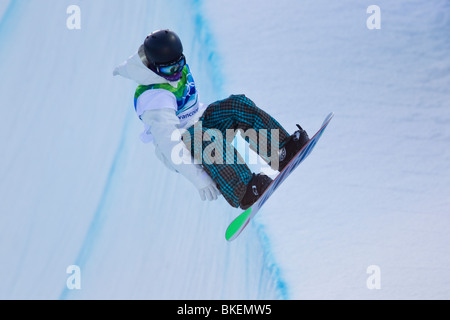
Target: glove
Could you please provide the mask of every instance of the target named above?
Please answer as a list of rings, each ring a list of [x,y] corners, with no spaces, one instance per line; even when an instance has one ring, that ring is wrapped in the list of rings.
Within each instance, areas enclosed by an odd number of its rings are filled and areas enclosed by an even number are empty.
[[[217,200],[218,198],[221,194],[219,190],[217,189],[216,184],[211,178],[204,170],[201,174],[201,181],[202,183],[197,186],[202,202],[207,200],[210,201]]]
[[[200,198],[201,196],[202,201],[206,201],[206,200],[210,201],[217,200],[219,195],[221,194],[214,182],[214,184],[209,185],[209,186],[199,190]]]

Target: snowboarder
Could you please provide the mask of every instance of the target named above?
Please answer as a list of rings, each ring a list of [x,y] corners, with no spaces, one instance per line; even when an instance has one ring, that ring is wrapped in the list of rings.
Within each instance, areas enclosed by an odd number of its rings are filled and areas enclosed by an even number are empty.
[[[172,30],[158,30],[149,35],[136,53],[116,68],[113,73],[135,81],[139,84],[135,92],[134,105],[138,116],[145,126],[145,130],[141,135],[141,140],[146,143],[153,141],[156,155],[168,168],[185,176],[198,190],[202,200],[216,200],[221,193],[232,207],[246,209],[256,202],[271,182],[271,178],[262,173],[253,173],[232,145],[226,133],[252,129],[257,133],[267,132],[265,142],[269,147],[273,143],[277,143],[278,154],[274,155],[260,154],[262,158],[276,170],[281,171],[292,158],[309,140],[307,133],[300,127],[292,136],[273,118],[244,95],[234,95],[206,106],[199,102],[194,80],[186,61],[180,39]],[[217,130],[223,138],[224,157],[232,157],[234,161],[209,161],[200,155],[218,136],[203,139],[212,129]],[[172,151],[180,144],[184,146],[188,154],[198,161],[191,163],[175,163],[172,159]],[[247,139],[252,149],[259,153],[260,149],[258,136]],[[173,132],[184,128],[185,134],[174,139]],[[193,143],[200,131],[200,143]],[[271,132],[276,132],[279,137],[273,139]],[[265,146],[264,150],[272,150]],[[275,155],[277,161],[272,161]]]

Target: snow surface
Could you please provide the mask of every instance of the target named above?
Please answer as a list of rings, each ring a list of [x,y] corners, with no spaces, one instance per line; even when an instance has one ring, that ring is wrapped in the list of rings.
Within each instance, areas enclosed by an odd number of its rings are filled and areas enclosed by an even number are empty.
[[[170,1],[120,0],[0,1],[0,106],[0,299],[338,299],[450,299],[449,231],[450,227],[450,4],[446,1],[376,1],[381,10],[381,30],[368,30],[366,9],[372,1],[258,1],[254,0]],[[170,27],[180,35],[203,102],[208,103],[235,93],[244,93],[293,132],[298,122],[312,135],[331,110],[337,114],[313,153],[277,191],[236,242],[226,243],[224,229],[240,211],[230,208],[223,199],[213,203],[201,203],[196,191],[183,177],[167,171],[155,157],[152,146],[142,144],[137,138],[143,127],[132,110],[133,82],[111,76],[113,68],[134,52],[150,31]],[[66,29],[67,7],[74,3],[81,7],[81,30]],[[66,285],[68,265],[80,266],[82,290],[69,290]],[[381,290],[367,289],[368,266],[380,266]]]

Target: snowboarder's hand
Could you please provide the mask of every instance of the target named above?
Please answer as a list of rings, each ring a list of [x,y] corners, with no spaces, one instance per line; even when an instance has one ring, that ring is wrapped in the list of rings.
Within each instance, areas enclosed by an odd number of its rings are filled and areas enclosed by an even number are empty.
[[[215,182],[207,187],[199,190],[200,198],[201,196],[202,201],[206,201],[206,200],[210,201],[217,200],[219,195],[220,195],[220,191],[217,188]]]
[[[202,183],[198,186],[198,190],[202,201],[206,201],[206,200],[210,201],[217,200],[218,198],[221,194],[219,190],[217,189],[216,184],[211,178],[204,170],[201,175],[201,179]]]

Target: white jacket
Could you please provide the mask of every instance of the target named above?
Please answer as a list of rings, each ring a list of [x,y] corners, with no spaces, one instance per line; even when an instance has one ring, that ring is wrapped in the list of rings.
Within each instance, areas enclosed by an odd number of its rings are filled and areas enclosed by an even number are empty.
[[[145,142],[153,141],[157,157],[170,169],[180,173],[193,183],[199,191],[209,186],[213,183],[211,179],[200,164],[194,164],[189,152],[181,140],[180,135],[173,132],[182,129],[186,129],[195,123],[200,117],[204,111],[203,105],[199,103],[194,112],[188,116],[182,117],[182,121],[176,114],[177,108],[177,103],[175,95],[168,90],[160,89],[152,89],[144,92],[138,99],[136,106],[136,112],[145,125],[145,129],[140,138]],[[170,82],[164,78],[159,76],[149,69],[142,61],[142,55],[138,52],[131,57],[116,68],[113,73],[114,76],[119,75],[135,81],[141,85],[147,85],[163,83],[168,83],[176,89],[178,82]],[[190,159],[185,159],[184,163],[179,164],[175,164],[172,158],[172,151],[183,149],[183,155]]]

